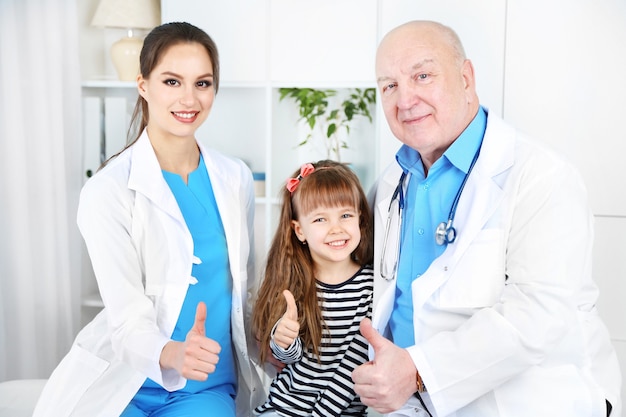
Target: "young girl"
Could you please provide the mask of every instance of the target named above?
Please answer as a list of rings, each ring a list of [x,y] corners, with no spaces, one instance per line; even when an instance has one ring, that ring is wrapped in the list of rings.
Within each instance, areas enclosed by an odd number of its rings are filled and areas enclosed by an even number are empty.
[[[270,249],[264,276],[253,311],[253,329],[261,344],[261,362],[265,361],[270,353],[278,360],[286,365],[272,383],[267,401],[255,409],[255,415],[270,416],[366,416],[366,408],[354,391],[351,376],[352,370],[367,360],[367,344],[359,331],[360,320],[370,316],[373,287],[372,246],[373,230],[369,207],[357,177],[347,166],[333,161],[320,161],[314,165],[306,164],[292,176],[282,193],[282,207],[278,228]]]
[[[254,397],[261,390],[259,376],[248,359],[244,323],[247,289],[252,277],[252,232],[254,201],[252,174],[244,163],[202,146],[196,139],[196,131],[209,116],[219,85],[219,63],[216,45],[204,31],[190,24],[176,22],[162,25],[152,30],[145,39],[140,56],[140,74],[137,79],[138,99],[132,125],[138,125],[137,134],[128,146],[115,156],[86,183],[82,191],[78,213],[78,224],[88,249],[105,309],[79,333],[72,348],[50,377],[35,411],[35,417],[48,416],[221,416],[250,416],[252,404],[257,405],[265,396]]]

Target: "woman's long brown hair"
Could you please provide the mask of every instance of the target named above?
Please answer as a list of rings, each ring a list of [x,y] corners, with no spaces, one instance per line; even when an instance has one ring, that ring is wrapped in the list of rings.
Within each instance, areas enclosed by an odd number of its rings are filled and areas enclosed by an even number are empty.
[[[347,205],[356,207],[360,214],[359,222],[361,234],[361,241],[351,256],[354,261],[361,265],[371,264],[373,257],[373,221],[366,198],[357,176],[348,166],[335,161],[323,160],[314,164],[315,171],[302,179],[292,195],[284,186],[281,192],[282,203],[278,227],[269,250],[263,278],[253,309],[253,332],[260,343],[260,358],[263,363],[266,359],[273,326],[282,316],[286,309],[286,302],[282,294],[283,290],[287,289],[291,291],[298,307],[301,340],[305,348],[311,348],[318,358],[324,325],[318,301],[314,264],[308,246],[301,243],[296,236],[292,226],[292,220],[298,219],[299,213],[306,214],[319,206],[332,207]],[[299,170],[293,173],[294,179],[299,174]]]

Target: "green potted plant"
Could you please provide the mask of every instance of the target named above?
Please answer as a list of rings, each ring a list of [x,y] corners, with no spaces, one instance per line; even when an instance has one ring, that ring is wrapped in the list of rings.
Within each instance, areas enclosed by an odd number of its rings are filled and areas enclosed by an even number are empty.
[[[309,129],[307,136],[297,146],[301,146],[307,144],[315,137],[314,133],[316,127],[320,130],[324,138],[324,143],[327,153],[327,158],[341,161],[340,150],[348,147],[346,141],[341,139],[339,132],[343,130],[349,135],[352,122],[358,116],[367,118],[372,123],[371,106],[376,102],[376,93],[374,88],[350,88],[347,95],[338,107],[331,107],[333,97],[337,96],[337,90],[331,89],[297,88],[279,88],[280,102],[286,98],[292,99],[298,107],[300,119],[304,121]]]

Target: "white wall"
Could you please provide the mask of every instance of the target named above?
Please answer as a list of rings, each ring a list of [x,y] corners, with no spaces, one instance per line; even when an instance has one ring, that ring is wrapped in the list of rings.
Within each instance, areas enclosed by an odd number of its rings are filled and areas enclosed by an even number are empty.
[[[576,0],[556,0],[549,2],[538,0],[509,0],[507,8],[507,34],[504,102],[503,114],[506,119],[558,149],[576,164],[585,180],[596,221],[593,273],[600,290],[598,309],[607,324],[621,363],[622,375],[626,375],[626,303],[626,236],[626,176],[623,169],[623,156],[626,151],[626,130],[622,127],[626,112],[626,78],[624,72],[626,65],[626,3],[622,0],[595,0],[591,2]],[[626,386],[622,385],[622,399],[626,398]],[[554,231],[567,235],[567,231]]]

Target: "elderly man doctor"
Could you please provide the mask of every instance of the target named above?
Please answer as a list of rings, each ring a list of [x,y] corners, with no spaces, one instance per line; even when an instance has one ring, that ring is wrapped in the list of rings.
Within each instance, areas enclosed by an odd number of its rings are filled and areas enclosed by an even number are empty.
[[[394,135],[403,143],[394,161],[378,179],[374,204],[376,227],[375,295],[373,321],[364,320],[360,329],[371,345],[372,360],[353,371],[354,388],[368,406],[392,416],[521,417],[600,417],[621,415],[619,365],[607,331],[595,308],[598,291],[591,278],[593,226],[583,182],[573,167],[560,157],[512,128],[479,104],[475,89],[474,70],[456,34],[449,28],[434,22],[414,21],[390,31],[380,43],[376,60],[377,81],[385,116]]]

